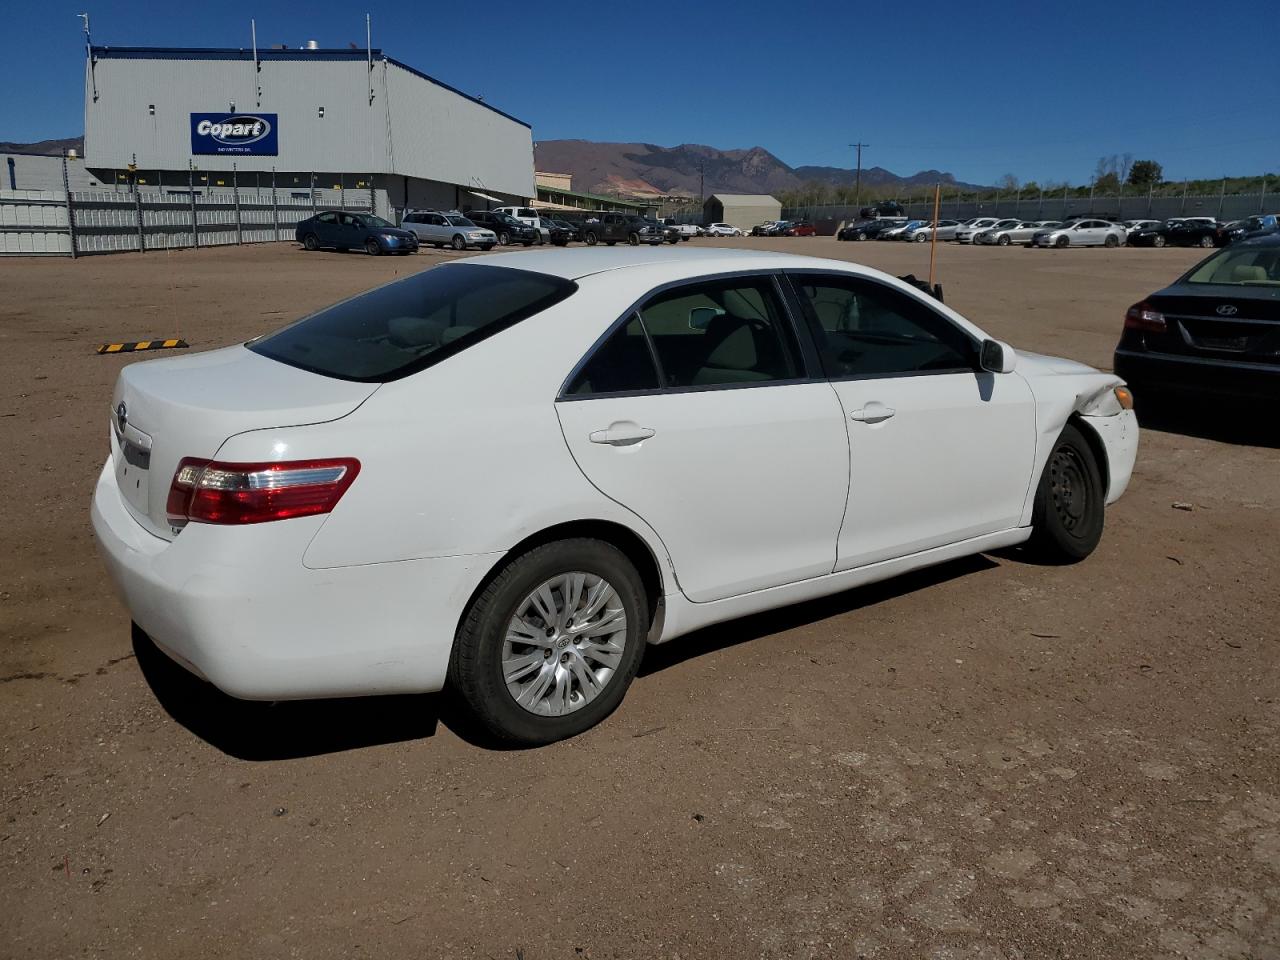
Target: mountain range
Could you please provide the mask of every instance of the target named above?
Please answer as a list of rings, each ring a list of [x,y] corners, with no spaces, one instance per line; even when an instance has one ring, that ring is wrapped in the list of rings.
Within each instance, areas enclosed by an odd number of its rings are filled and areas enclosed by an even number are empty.
[[[538,171],[572,174],[575,191],[606,194],[695,196],[717,193],[767,194],[799,189],[814,180],[834,187],[854,184],[856,171],[846,168],[810,165],[791,167],[760,146],[726,151],[697,143],[666,147],[645,143],[614,143],[579,140],[548,140],[535,143],[535,166]],[[968,189],[976,186],[957,181],[952,174],[931,169],[903,177],[879,166],[862,169],[862,184],[869,186],[918,186],[939,182]]]

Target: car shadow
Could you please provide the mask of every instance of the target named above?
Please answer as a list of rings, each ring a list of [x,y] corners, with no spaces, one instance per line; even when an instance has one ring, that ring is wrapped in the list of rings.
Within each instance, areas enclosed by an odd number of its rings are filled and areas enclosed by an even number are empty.
[[[1273,416],[1270,404],[1215,398],[1186,398],[1164,397],[1144,399],[1138,394],[1136,411],[1141,429],[1171,433],[1232,444],[1280,449],[1280,422]]]
[[[777,633],[786,631],[877,604],[939,584],[995,568],[1000,565],[987,556],[979,554],[958,559],[843,592],[717,624],[701,629],[668,643],[652,646],[647,650],[638,675],[648,676],[698,657]]]

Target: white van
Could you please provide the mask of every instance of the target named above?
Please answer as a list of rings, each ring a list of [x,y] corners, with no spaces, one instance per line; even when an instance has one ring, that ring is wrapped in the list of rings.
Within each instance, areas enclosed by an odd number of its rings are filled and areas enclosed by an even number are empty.
[[[496,208],[495,212],[504,213],[536,229],[540,229],[540,213],[535,209],[530,207],[512,206],[503,206]]]

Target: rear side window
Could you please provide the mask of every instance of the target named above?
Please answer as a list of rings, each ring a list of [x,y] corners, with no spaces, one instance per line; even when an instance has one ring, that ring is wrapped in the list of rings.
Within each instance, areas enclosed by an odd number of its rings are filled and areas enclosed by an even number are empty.
[[[254,352],[292,366],[339,379],[366,382],[388,382],[413,374],[569,297],[578,287],[571,281],[538,273],[501,267],[460,264],[434,268],[339,303],[249,345]]]
[[[584,395],[656,390],[659,386],[659,380],[647,337],[638,317],[633,316],[630,321],[618,329],[598,348],[574,378],[565,393],[569,395]]]

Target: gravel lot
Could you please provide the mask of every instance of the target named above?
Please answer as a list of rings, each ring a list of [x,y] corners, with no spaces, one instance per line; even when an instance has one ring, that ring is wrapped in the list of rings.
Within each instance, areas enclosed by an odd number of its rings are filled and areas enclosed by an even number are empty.
[[[651,651],[624,706],[598,730],[548,749],[499,752],[477,743],[442,696],[273,705],[234,703],[138,648],[97,557],[87,517],[92,481],[107,452],[108,397],[123,359],[92,354],[106,340],[183,336],[198,350],[249,338],[333,300],[453,255],[424,252],[411,260],[303,252],[284,245],[58,260],[0,260],[0,743],[0,956],[202,957],[787,958],[1280,958],[1280,458],[1274,411],[1255,429],[1248,413],[1211,404],[1146,423],[1136,474],[1092,559],[1067,569],[1027,565],[1012,554],[973,558],[910,577],[705,631]],[[1199,259],[1199,251],[974,249],[939,247],[946,301],[1013,345],[1108,366],[1125,308]],[[861,260],[896,273],[928,274],[928,247],[807,238],[724,242]]]

